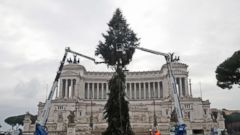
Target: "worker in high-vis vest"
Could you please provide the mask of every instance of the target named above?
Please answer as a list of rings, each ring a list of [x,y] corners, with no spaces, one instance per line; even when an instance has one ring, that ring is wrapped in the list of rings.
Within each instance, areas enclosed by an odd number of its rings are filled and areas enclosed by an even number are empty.
[[[161,135],[159,131],[156,129],[154,131],[154,129],[150,131],[150,135]]]
[[[160,135],[160,133],[157,129],[155,132],[155,135]]]

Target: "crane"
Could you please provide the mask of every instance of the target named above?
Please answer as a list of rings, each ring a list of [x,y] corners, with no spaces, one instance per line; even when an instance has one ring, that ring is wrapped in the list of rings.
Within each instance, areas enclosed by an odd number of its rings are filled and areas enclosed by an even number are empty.
[[[177,123],[177,127],[175,129],[175,135],[181,135],[186,134],[186,128],[185,130],[186,125],[184,124],[182,111],[179,99],[177,92],[177,85],[176,80],[173,73],[172,68],[172,62],[173,62],[180,59],[178,58],[173,58],[173,54],[169,53],[164,53],[148,49],[140,47],[134,46],[132,46],[133,48],[147,52],[158,55],[164,56],[165,58],[168,71],[168,75],[171,86],[170,84],[170,90],[171,90],[174,101],[174,105],[176,112],[178,121]]]
[[[175,130],[175,135],[182,135],[186,134],[186,125],[184,124],[182,111],[179,99],[177,92],[177,85],[176,80],[173,73],[172,68],[172,62],[177,61],[179,60],[179,56],[178,58],[173,58],[173,53],[165,53],[148,49],[140,47],[135,46],[131,46],[129,47],[133,48],[150,53],[157,55],[164,56],[165,58],[168,71],[168,76],[170,83],[170,90],[171,90],[174,102],[174,107],[176,111],[177,117],[178,122],[177,123]],[[117,44],[117,51],[123,51],[124,54],[125,49],[123,45],[124,44]]]
[[[64,64],[68,53],[70,53],[83,57],[92,61],[96,64],[105,63],[103,62],[98,62],[93,58],[77,52],[71,50],[70,47],[66,47],[68,48],[65,48],[65,52],[63,57],[62,59],[56,75],[52,85],[51,90],[44,106],[43,110],[39,116],[39,120],[36,122],[36,126],[35,130],[34,135],[46,135],[48,134],[46,130],[45,125],[46,125],[49,113],[52,102],[53,96],[58,84],[58,81],[60,77],[61,73],[63,69]]]

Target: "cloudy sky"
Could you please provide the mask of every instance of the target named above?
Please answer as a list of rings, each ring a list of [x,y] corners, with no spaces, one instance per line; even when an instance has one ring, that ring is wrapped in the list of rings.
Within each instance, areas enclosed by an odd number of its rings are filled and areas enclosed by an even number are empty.
[[[0,83],[0,124],[7,128],[3,121],[6,117],[14,115],[23,114],[28,111],[35,114],[37,110],[37,105],[39,101],[44,101],[51,85],[64,52],[64,48],[69,46],[74,50],[88,55],[94,57],[94,53],[98,41],[103,39],[101,34],[107,31],[107,24],[111,18],[116,8],[120,8],[131,27],[137,34],[141,43],[139,46],[163,52],[174,52],[181,57],[181,62],[189,64],[189,77],[192,81],[193,96],[200,97],[200,88],[202,91],[202,96],[204,100],[209,99],[211,103],[211,108],[217,108],[240,109],[239,99],[240,95],[240,90],[237,86],[230,90],[222,90],[216,86],[215,70],[218,65],[236,51],[240,49],[240,0],[214,0],[208,1],[176,0],[172,1],[166,0],[100,0],[90,0],[86,1],[80,0],[53,0],[49,1],[43,0],[39,1],[27,0],[0,0],[0,7]],[[161,57],[143,52],[137,51],[134,56],[132,63],[127,67],[132,71],[155,70],[160,69],[165,60]],[[87,70],[96,71],[112,71],[104,65],[98,66],[85,59],[81,59],[81,64],[85,66]]]

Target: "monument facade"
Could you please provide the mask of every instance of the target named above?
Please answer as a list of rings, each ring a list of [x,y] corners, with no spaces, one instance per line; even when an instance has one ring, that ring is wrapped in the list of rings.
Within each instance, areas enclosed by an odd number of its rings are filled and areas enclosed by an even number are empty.
[[[109,91],[108,88],[108,81],[112,76],[113,72],[92,72],[86,70],[85,67],[76,63],[71,63],[64,66],[59,82],[59,86],[56,91],[56,98],[53,100],[47,124],[49,135],[82,135],[91,134],[100,135],[103,130],[108,126],[104,118],[104,106],[107,100]],[[129,101],[130,119],[133,130],[137,135],[145,134],[153,127],[154,117],[154,113],[156,114],[156,118],[159,130],[160,130],[161,134],[170,134],[170,127],[175,123],[170,121],[174,107],[167,75],[168,73],[166,65],[163,65],[161,69],[155,71],[125,72],[126,76],[125,92],[127,100]],[[213,119],[212,113],[209,100],[202,100],[201,98],[192,96],[191,87],[189,87],[188,78],[188,66],[185,64],[176,62],[172,64],[174,76],[175,75],[177,83],[179,98],[181,103],[182,111],[184,115],[184,121],[187,125],[187,131],[191,134],[209,134],[212,128],[225,128],[224,121],[222,114],[218,112],[217,118]],[[31,124],[30,118],[26,115],[24,123],[24,134],[31,134],[34,130],[34,124]],[[38,106],[38,114],[40,114],[45,104],[40,102]],[[90,124],[92,117],[92,125]]]

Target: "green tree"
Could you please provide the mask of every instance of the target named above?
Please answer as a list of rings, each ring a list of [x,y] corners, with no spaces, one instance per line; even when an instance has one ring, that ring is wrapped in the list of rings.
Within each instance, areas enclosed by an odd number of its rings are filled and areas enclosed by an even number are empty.
[[[95,52],[96,55],[100,55],[105,61],[108,64],[106,65],[113,66],[118,65],[124,67],[132,60],[132,57],[134,53],[135,49],[130,47],[131,46],[135,46],[139,45],[138,40],[139,40],[136,36],[136,34],[127,26],[129,26],[123,16],[120,10],[121,9],[117,9],[114,14],[112,18],[108,24],[109,28],[109,31],[108,29],[107,34],[102,34],[105,40],[104,42],[100,41]],[[119,54],[116,50],[116,49],[118,45],[123,45],[123,46],[125,50],[124,54]],[[122,63],[120,65],[119,60],[122,59]]]
[[[238,51],[236,51],[231,57],[227,59],[222,63],[218,66],[215,72],[216,72],[217,85],[222,88],[224,89],[226,88],[231,89],[234,84],[240,85],[240,50]]]
[[[4,121],[8,124],[12,126],[14,126],[18,124],[21,125],[23,125],[23,121],[24,121],[25,114],[22,115],[12,116],[5,119]],[[33,115],[29,114],[31,115],[30,120],[31,118],[32,123],[36,123],[35,122],[37,119],[37,115]]]
[[[132,135],[134,134],[131,128],[129,118],[129,114],[128,101],[125,100],[125,91],[124,93],[125,85],[125,75],[122,69],[126,67],[125,66],[131,62],[135,49],[129,46],[139,46],[138,39],[135,34],[129,27],[120,10],[121,9],[117,9],[109,23],[108,22],[109,29],[106,34],[102,34],[105,40],[104,42],[100,41],[95,52],[96,55],[101,57],[105,61],[107,65],[113,67],[115,72],[109,82],[108,86],[110,91],[108,100],[104,108],[104,117],[107,121],[108,127],[102,135]],[[116,50],[120,47],[123,50],[121,51]]]

